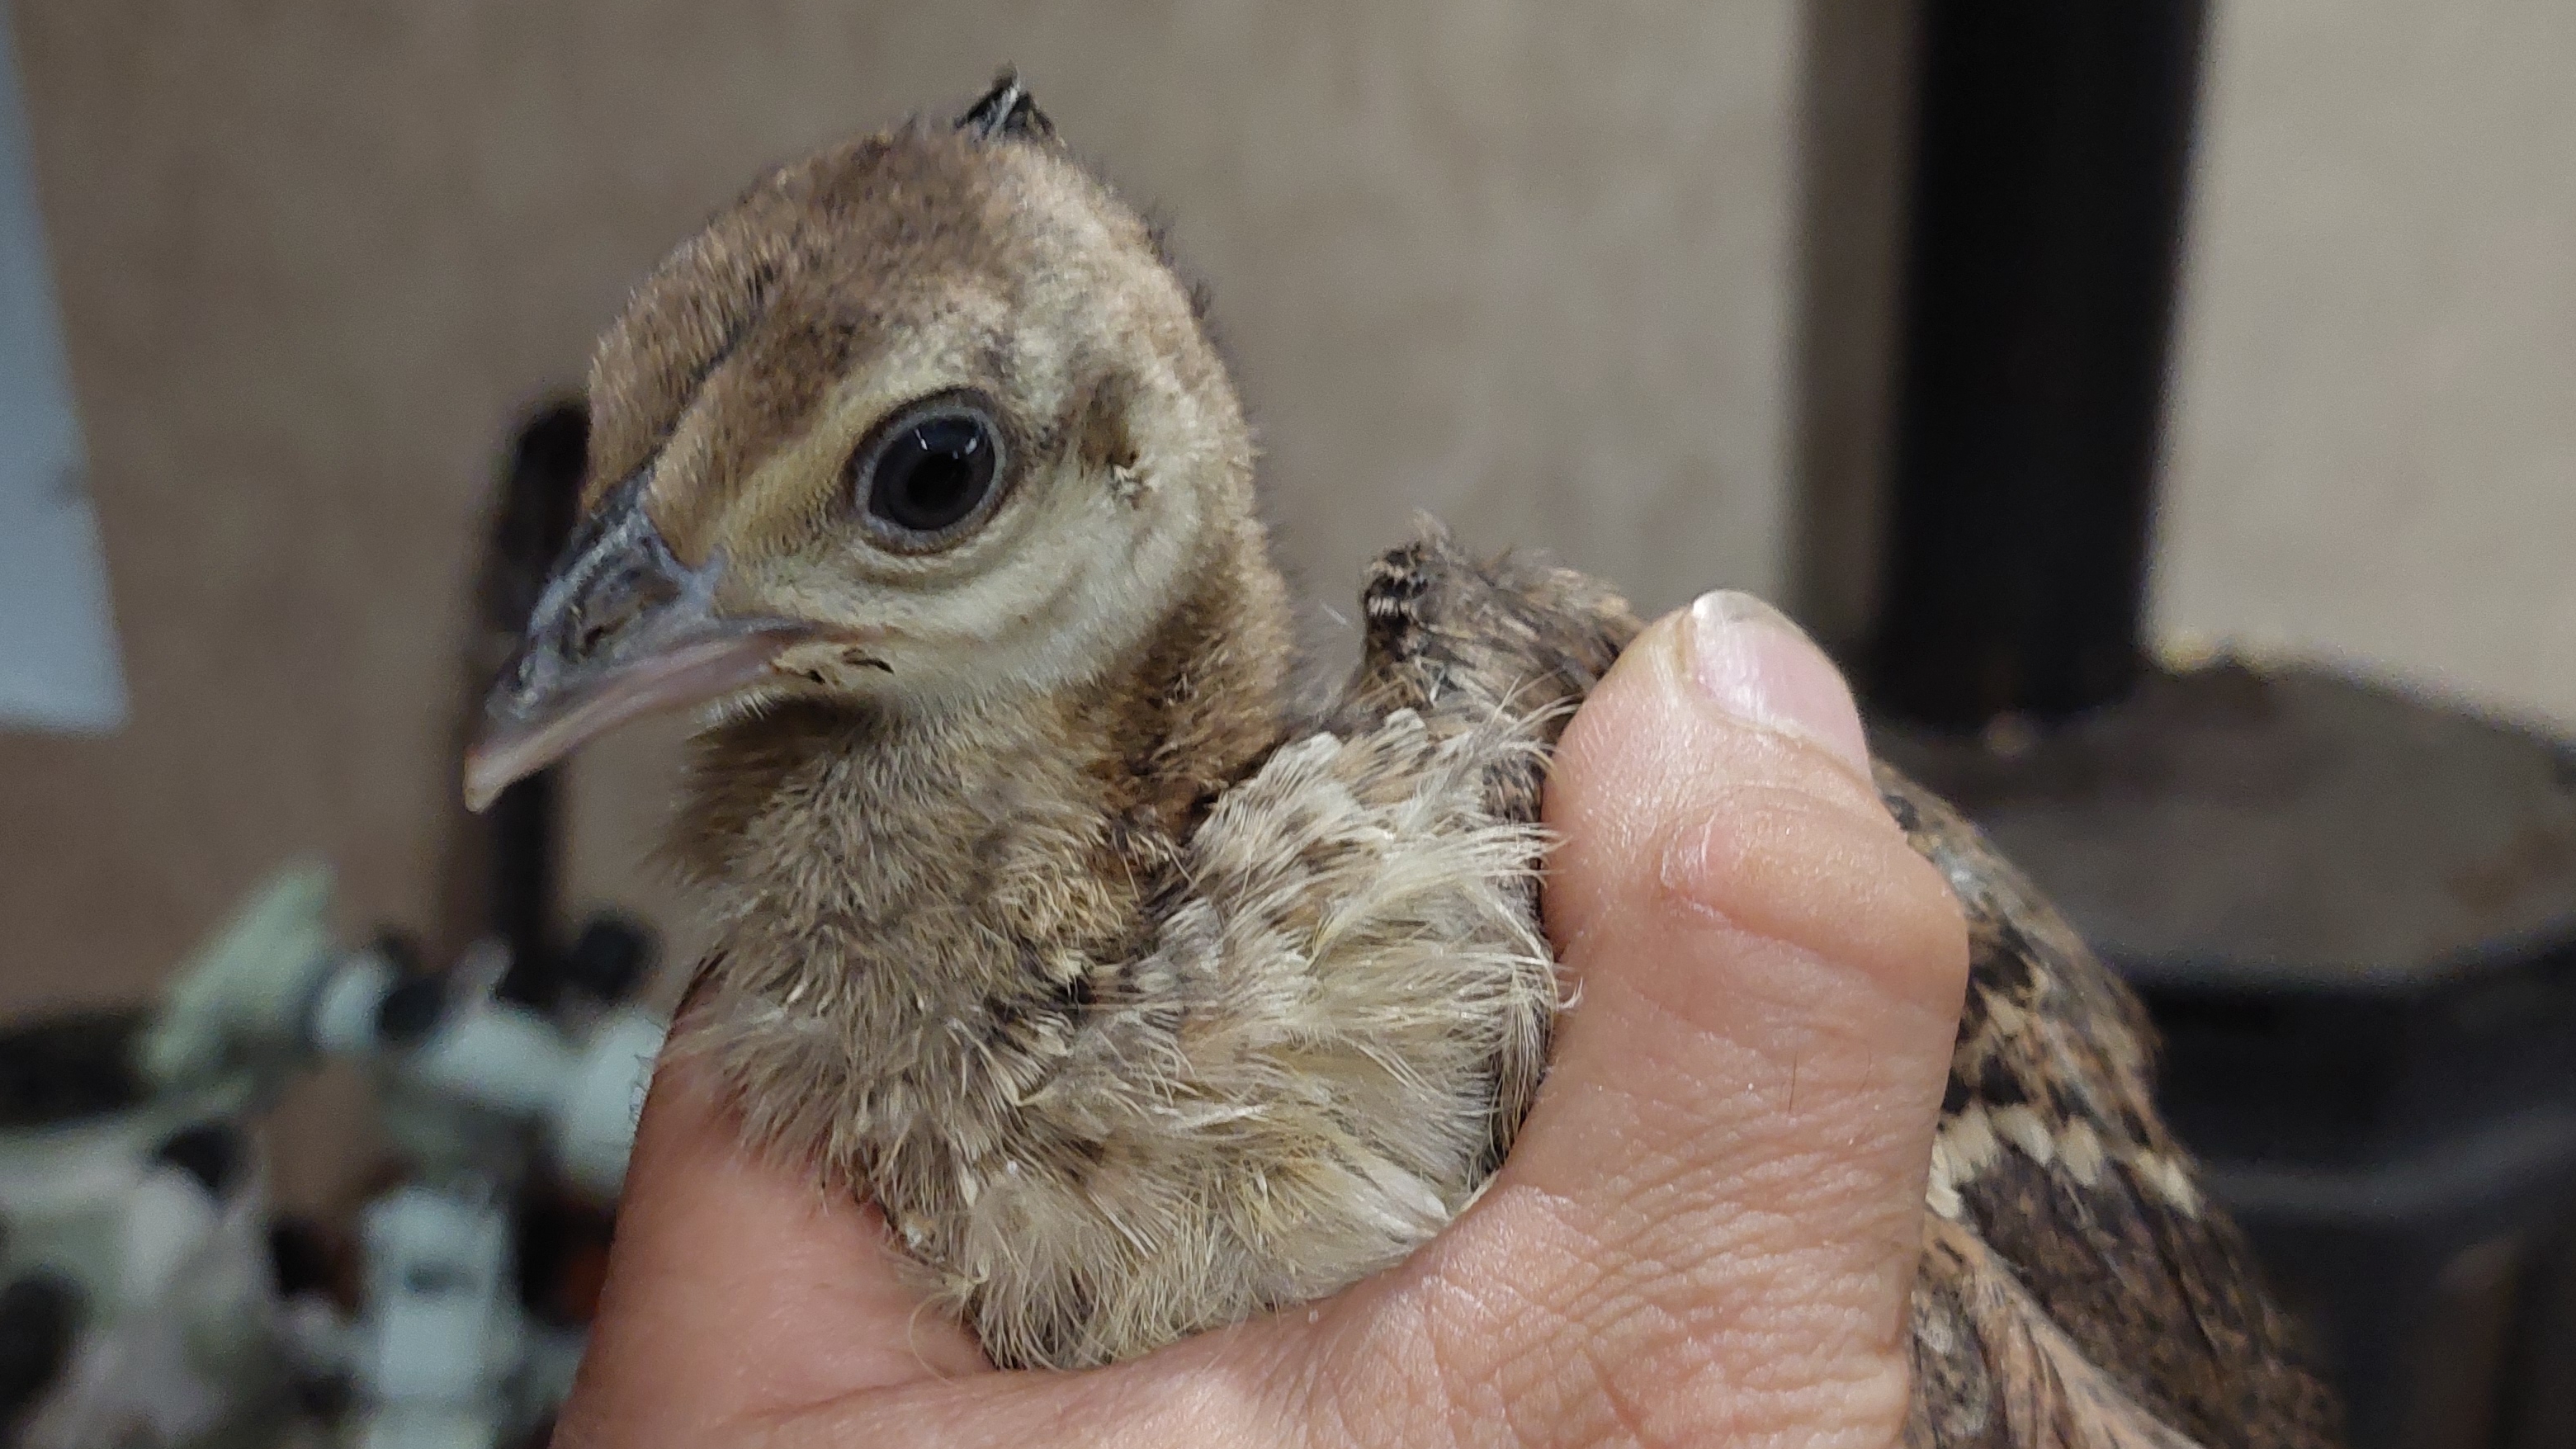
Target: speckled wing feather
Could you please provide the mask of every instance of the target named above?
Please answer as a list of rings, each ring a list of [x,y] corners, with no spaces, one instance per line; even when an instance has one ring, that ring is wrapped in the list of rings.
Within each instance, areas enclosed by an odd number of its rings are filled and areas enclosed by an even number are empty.
[[[1371,565],[1362,588],[1363,659],[1328,715],[1326,727],[1339,735],[1365,734],[1396,713],[1410,713],[1461,728],[1505,720],[1514,732],[1551,749],[1574,710],[1641,626],[1623,597],[1576,571],[1548,565],[1521,554],[1480,560],[1460,549],[1436,521],[1424,519],[1414,541],[1385,553]],[[1488,770],[1493,812],[1505,820],[1537,822],[1544,758],[1518,751],[1495,758]]]
[[[1972,1280],[2002,1274],[2101,1375],[2161,1418],[2205,1444],[2294,1449],[2340,1442],[2332,1397],[2300,1363],[2290,1324],[2265,1292],[2241,1233],[2201,1189],[2196,1168],[2154,1112],[2152,1035],[2138,1002],[2026,879],[1948,805],[1882,764],[1880,790],[1914,846],[1944,872],[1968,915],[1973,969],[1934,1157],[1924,1288],[1917,1296],[1918,1364],[1953,1410],[1987,1400],[1997,1422],[2019,1392],[1991,1346],[1980,1363],[1920,1330],[1949,1305],[2001,1292]],[[1964,1432],[1923,1436],[1932,1444],[2031,1442]]]
[[[1512,555],[1481,561],[1460,550],[1439,523],[1424,519],[1416,541],[1387,552],[1371,565],[1362,589],[1363,659],[1325,720],[1330,733],[1355,739],[1385,728],[1385,721],[1421,718],[1438,734],[1476,733],[1497,742],[1482,750],[1486,810],[1499,821],[1534,827],[1538,818],[1545,757],[1578,704],[1640,627],[1624,598],[1581,574]],[[1484,1170],[1499,1164],[1527,1111],[1544,1066],[1549,1020],[1541,1020],[1531,1039],[1537,1050],[1526,1059],[1497,1061],[1492,1154]]]
[[[2138,1003],[2024,879],[1973,828],[1929,793],[1882,766],[1880,790],[1914,847],[1944,871],[1971,922],[1972,975],[1929,1188],[1925,1254],[1914,1305],[1918,1389],[1908,1442],[1929,1449],[1977,1445],[2166,1449],[2194,1443],[2302,1449],[2338,1442],[2332,1398],[2295,1360],[2287,1323],[2265,1295],[2237,1230],[2202,1194],[2192,1165],[2153,1112],[2151,1035]],[[1517,713],[1539,722],[1547,740],[1639,626],[1622,600],[1579,574],[1522,561],[1471,559],[1433,529],[1378,561],[1364,590],[1367,656],[1335,714],[1344,732],[1400,710],[1438,717]],[[1506,760],[1490,776],[1494,813],[1509,820],[1536,819],[1539,776],[1529,764]],[[1506,1092],[1498,1100],[1497,1143],[1508,1143],[1528,1095]]]

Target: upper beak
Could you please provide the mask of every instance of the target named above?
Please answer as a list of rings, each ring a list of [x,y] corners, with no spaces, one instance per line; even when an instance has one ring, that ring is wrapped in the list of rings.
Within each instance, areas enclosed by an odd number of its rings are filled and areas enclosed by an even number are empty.
[[[631,719],[709,701],[760,679],[780,651],[814,633],[810,626],[775,618],[726,618],[714,609],[717,557],[694,569],[680,563],[641,505],[645,478],[639,475],[610,495],[582,524],[542,591],[516,655],[487,698],[483,724],[465,760],[465,794],[468,807],[479,812],[512,783],[563,758],[585,742]]]

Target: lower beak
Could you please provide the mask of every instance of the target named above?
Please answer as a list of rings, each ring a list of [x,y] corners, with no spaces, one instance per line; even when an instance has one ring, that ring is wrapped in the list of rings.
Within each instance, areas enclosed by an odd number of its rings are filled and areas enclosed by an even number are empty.
[[[509,785],[564,758],[584,743],[632,719],[709,702],[758,681],[781,651],[815,634],[811,626],[774,618],[726,618],[714,610],[717,559],[693,569],[679,562],[641,505],[644,478],[638,476],[609,496],[584,522],[542,591],[515,657],[486,700],[484,723],[466,757],[464,786],[468,808],[482,811]]]

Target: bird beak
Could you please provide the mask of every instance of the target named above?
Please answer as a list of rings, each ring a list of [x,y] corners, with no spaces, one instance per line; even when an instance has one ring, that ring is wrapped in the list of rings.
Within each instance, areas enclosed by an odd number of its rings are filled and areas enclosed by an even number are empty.
[[[464,786],[468,808],[480,812],[512,783],[556,762],[590,740],[634,718],[711,701],[762,678],[779,652],[816,632],[808,625],[776,618],[726,618],[714,606],[718,557],[694,569],[680,563],[643,507],[644,475],[623,484],[585,519],[541,592],[517,653],[487,699],[482,727],[466,758]]]

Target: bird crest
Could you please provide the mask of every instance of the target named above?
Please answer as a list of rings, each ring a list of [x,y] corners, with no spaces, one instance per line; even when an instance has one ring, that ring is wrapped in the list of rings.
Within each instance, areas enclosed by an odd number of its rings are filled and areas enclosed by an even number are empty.
[[[988,141],[1001,138],[1044,139],[1056,134],[1052,121],[1041,111],[1014,69],[1005,68],[987,92],[956,121],[956,128]]]

